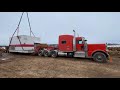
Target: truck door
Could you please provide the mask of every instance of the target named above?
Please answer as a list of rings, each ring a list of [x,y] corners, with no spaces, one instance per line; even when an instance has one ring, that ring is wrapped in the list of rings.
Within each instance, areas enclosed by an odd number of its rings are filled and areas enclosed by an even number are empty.
[[[77,39],[76,42],[76,51],[84,51],[84,45],[82,39]]]

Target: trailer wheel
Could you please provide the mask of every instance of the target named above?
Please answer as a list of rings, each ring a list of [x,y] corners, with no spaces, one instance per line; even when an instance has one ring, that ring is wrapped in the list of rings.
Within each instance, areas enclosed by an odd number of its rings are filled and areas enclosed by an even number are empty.
[[[56,51],[52,51],[51,53],[51,57],[56,58],[58,56]]]
[[[38,55],[39,56],[43,56],[43,50],[39,50]]]
[[[105,54],[101,52],[96,52],[93,56],[93,60],[97,62],[103,63],[107,62],[107,58]]]

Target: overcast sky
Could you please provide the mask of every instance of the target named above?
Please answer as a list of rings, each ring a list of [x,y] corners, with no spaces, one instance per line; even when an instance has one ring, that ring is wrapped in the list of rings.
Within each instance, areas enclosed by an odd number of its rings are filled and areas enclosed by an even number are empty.
[[[120,43],[120,12],[29,12],[29,14],[31,25],[32,30],[34,33],[36,37],[40,37],[42,43],[58,43],[58,36],[62,34],[73,34],[73,29],[76,30],[77,33],[79,33],[79,36],[84,36],[88,41],[88,43],[104,43],[108,42],[113,43]],[[22,12],[0,12],[0,45],[3,44],[8,45],[9,41],[9,37],[11,37],[17,26]],[[22,21],[20,26],[20,30],[19,35],[30,35],[29,32],[29,25],[28,25],[26,13],[24,13]]]

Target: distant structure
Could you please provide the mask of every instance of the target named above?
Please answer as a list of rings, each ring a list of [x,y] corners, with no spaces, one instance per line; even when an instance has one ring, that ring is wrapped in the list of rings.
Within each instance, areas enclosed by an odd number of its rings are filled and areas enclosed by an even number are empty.
[[[120,47],[120,44],[116,43],[107,43],[107,47]]]

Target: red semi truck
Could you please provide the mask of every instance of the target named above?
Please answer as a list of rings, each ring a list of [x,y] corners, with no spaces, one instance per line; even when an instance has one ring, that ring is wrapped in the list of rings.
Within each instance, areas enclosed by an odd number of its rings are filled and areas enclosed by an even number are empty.
[[[44,56],[48,57],[49,56],[53,57],[62,56],[74,57],[89,58],[93,58],[94,61],[101,62],[107,62],[109,59],[109,55],[107,51],[107,45],[105,44],[87,44],[87,40],[83,37],[76,37],[75,34],[73,35],[60,35],[59,38],[57,47],[53,46],[43,45],[41,48],[41,46],[36,44],[35,47],[35,49],[38,55],[40,56]]]

